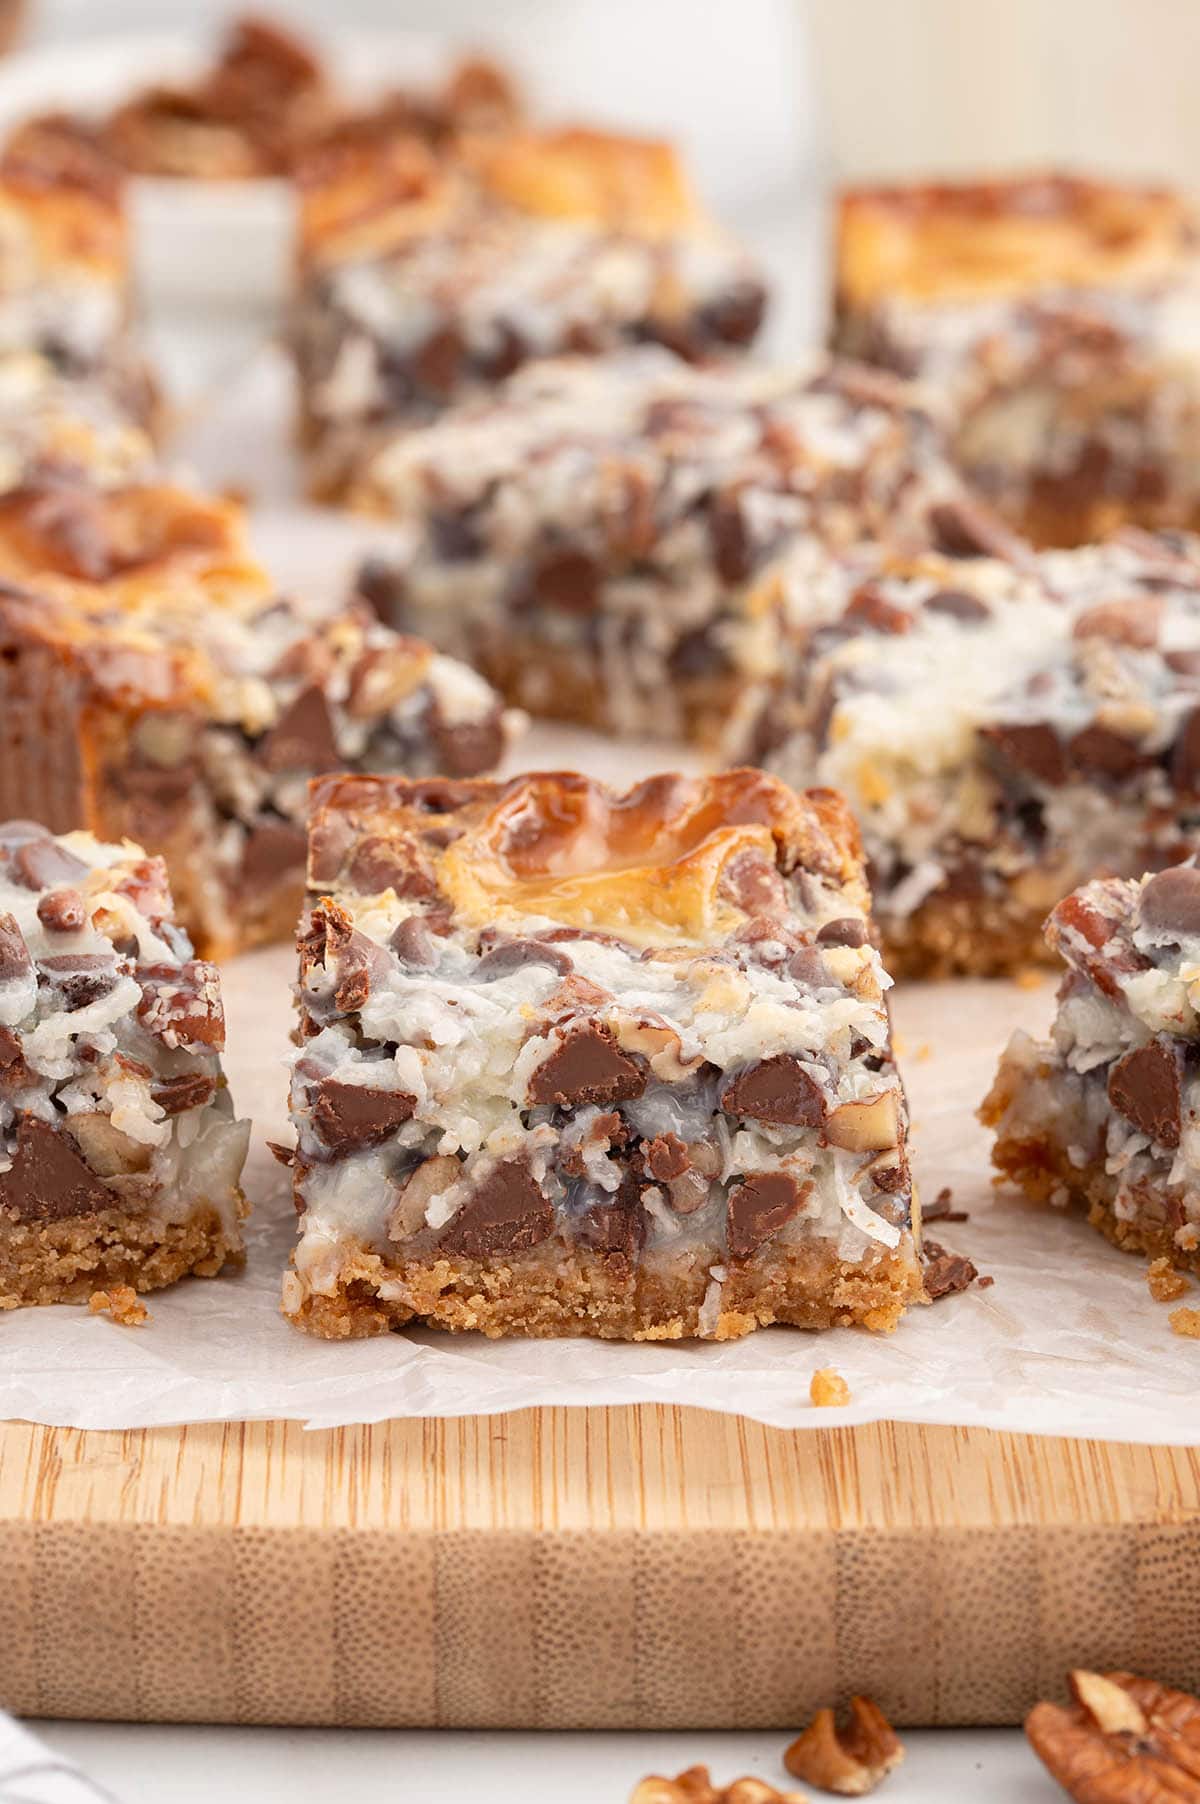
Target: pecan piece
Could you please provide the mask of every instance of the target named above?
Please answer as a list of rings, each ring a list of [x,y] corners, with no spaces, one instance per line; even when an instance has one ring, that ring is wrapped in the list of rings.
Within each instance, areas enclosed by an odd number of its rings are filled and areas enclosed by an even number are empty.
[[[904,1758],[904,1748],[879,1707],[866,1697],[854,1696],[849,1701],[850,1722],[839,1731],[832,1708],[819,1709],[808,1728],[789,1746],[784,1755],[784,1765],[790,1774],[823,1790],[846,1796],[861,1796],[873,1791]]]
[[[1168,1804],[1200,1803],[1200,1699],[1145,1678],[1117,1671],[1105,1675],[1079,1669],[1068,1674],[1073,1703],[1066,1708],[1047,1701],[1035,1705],[1024,1725],[1030,1743],[1051,1774],[1077,1804]]]
[[[780,1791],[763,1780],[751,1776],[736,1780],[724,1787],[714,1786],[707,1766],[697,1765],[684,1770],[673,1779],[660,1776],[648,1776],[636,1786],[630,1798],[630,1804],[807,1804],[801,1793]]]

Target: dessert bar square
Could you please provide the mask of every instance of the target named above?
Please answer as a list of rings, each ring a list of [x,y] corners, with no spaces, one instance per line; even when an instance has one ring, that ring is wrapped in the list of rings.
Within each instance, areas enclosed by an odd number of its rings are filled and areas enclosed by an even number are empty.
[[[1092,1224],[1116,1245],[1194,1268],[1200,1266],[1200,1059],[1200,869],[1191,861],[1148,877],[1095,881],[1062,900],[1047,922],[1048,947],[1067,965],[1049,1041],[1037,1042],[1023,1032],[1015,1035],[1002,1057],[995,1084],[981,1111],[983,1122],[995,1130],[994,1164],[1035,1200],[1085,1206]]]
[[[364,605],[330,609],[282,595],[247,552],[241,511],[162,484],[100,490],[61,483],[0,496],[0,813],[20,810],[59,831],[76,822],[107,838],[129,837],[166,857],[181,916],[208,957],[293,933],[303,889],[307,777],[346,766],[470,776],[495,767],[512,724],[493,691],[474,672],[379,624]]]
[[[844,803],[828,791],[799,796],[760,772],[740,771],[704,779],[658,776],[621,795],[577,774],[531,774],[498,785],[341,776],[314,783],[308,863],[312,908],[300,936],[300,1030],[291,1091],[300,1236],[285,1286],[285,1312],[299,1325],[328,1338],[374,1334],[413,1323],[500,1334],[728,1339],[770,1322],[891,1328],[920,1288],[903,1094],[891,1051],[884,971],[872,943],[858,839]]]
[[[518,372],[492,398],[462,407],[422,433],[391,433],[367,465],[354,499],[395,527],[361,573],[360,588],[384,618],[472,661],[521,707],[631,735],[715,739],[740,689],[775,665],[781,621],[794,606],[805,618],[819,608],[823,546],[882,536],[894,544],[938,542],[938,523],[960,488],[906,385],[877,372],[841,365],[769,370],[743,362],[699,370],[654,346],[598,358],[552,360]],[[781,579],[784,554],[791,553],[789,583]]]
[[[224,1028],[218,972],[197,958],[174,918],[164,866],[133,845],[103,845],[82,831],[55,838],[34,822],[0,824],[0,1309],[33,1303],[78,1302],[114,1284],[150,1291],[191,1272],[210,1276],[241,1255],[240,1222],[246,1211],[238,1183],[248,1144],[249,1122],[236,1121],[221,1069]]]
[[[1049,546],[1086,542],[1127,521],[1149,526],[1196,525],[1200,517],[1200,241],[1191,205],[1169,191],[1050,174],[1002,181],[858,190],[843,196],[838,250],[835,342],[841,350],[926,382],[947,408],[957,459],[968,477],[1026,533]]]
[[[530,358],[573,352],[592,354],[649,338],[696,357],[752,341],[764,312],[765,292],[757,268],[702,211],[670,146],[574,130],[473,135],[454,156],[436,156],[411,138],[363,157],[334,158],[302,188],[300,278],[291,334],[300,377],[304,432],[315,493],[336,498],[353,486],[374,427],[426,423],[451,403],[488,389]]]
[[[1096,548],[1046,553],[1011,562],[995,559],[844,562],[841,615],[796,644],[792,669],[751,697],[730,735],[729,758],[759,762],[791,782],[828,784],[844,791],[862,830],[888,966],[897,974],[1002,973],[1046,955],[1040,927],[1048,910],[1077,884],[1101,874],[1130,875],[1178,861],[1200,824],[1200,542],[1129,530],[1125,537]]]

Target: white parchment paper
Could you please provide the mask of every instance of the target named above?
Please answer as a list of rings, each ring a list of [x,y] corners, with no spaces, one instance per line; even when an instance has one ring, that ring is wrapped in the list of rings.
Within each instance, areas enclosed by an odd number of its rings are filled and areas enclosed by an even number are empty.
[[[889,1338],[841,1329],[818,1336],[776,1327],[724,1345],[501,1341],[421,1332],[340,1345],[310,1339],[278,1314],[279,1284],[295,1228],[285,1173],[266,1152],[266,1139],[287,1139],[284,1059],[290,1022],[291,949],[278,948],[234,962],[225,972],[230,1078],[238,1108],[255,1120],[246,1184],[255,1206],[245,1272],[212,1280],[190,1280],[147,1299],[152,1318],[140,1328],[125,1328],[75,1308],[32,1309],[0,1315],[0,1415],[89,1428],[152,1426],[201,1420],[289,1417],[328,1427],[401,1416],[494,1413],[534,1405],[678,1403],[747,1415],[768,1424],[802,1428],[885,1418],[1166,1443],[1200,1440],[1200,1345],[1170,1333],[1166,1307],[1149,1298],[1143,1263],[1112,1249],[1083,1222],[992,1192],[985,1137],[972,1113],[991,1080],[999,1047],[1017,1024],[1040,1032],[1053,1011],[1052,979],[1034,989],[974,982],[903,988],[895,997],[896,1025],[914,1114],[917,1168],[926,1200],[947,1183],[971,1220],[930,1230],[945,1245],[970,1255],[995,1283],[914,1311]],[[808,1400],[809,1379],[816,1366],[834,1366],[849,1382],[853,1401],[844,1410],[816,1410]]]

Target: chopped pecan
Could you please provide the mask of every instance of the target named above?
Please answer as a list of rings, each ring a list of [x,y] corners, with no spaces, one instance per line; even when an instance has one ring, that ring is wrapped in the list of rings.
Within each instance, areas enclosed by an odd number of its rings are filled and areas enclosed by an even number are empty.
[[[826,1707],[818,1711],[809,1726],[784,1753],[784,1765],[790,1774],[823,1790],[845,1796],[861,1796],[873,1791],[904,1758],[904,1748],[879,1707],[866,1697],[853,1696],[849,1704],[849,1725],[839,1731],[833,1709]]]
[[[1047,1701],[1037,1704],[1026,1719],[1026,1733],[1037,1755],[1059,1783],[1078,1804],[1184,1804],[1200,1800],[1200,1699],[1138,1676],[1116,1671],[1105,1675],[1078,1669],[1068,1676],[1073,1702],[1067,1708]]]
[[[696,1765],[672,1778],[649,1776],[638,1784],[631,1795],[630,1804],[807,1804],[801,1793],[780,1791],[765,1781],[751,1777],[739,1779],[724,1787],[714,1786],[707,1766]]]
[[[810,1400],[816,1407],[836,1407],[846,1405],[851,1399],[851,1392],[845,1379],[834,1368],[821,1368],[815,1371],[810,1382]]]

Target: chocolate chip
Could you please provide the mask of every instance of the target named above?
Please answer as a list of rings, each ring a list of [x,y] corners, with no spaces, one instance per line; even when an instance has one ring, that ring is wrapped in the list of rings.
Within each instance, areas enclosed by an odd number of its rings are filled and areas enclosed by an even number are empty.
[[[942,589],[928,596],[923,604],[926,611],[947,616],[965,624],[978,624],[991,618],[991,608],[978,597],[965,591],[952,589]]]
[[[441,772],[451,778],[472,777],[494,769],[504,750],[505,732],[502,708],[497,704],[479,719],[450,721],[444,717],[437,696],[432,696],[425,718],[425,726]]]
[[[1158,1144],[1168,1148],[1178,1148],[1181,1132],[1181,1060],[1177,1047],[1160,1038],[1127,1054],[1111,1067],[1107,1087],[1109,1100],[1117,1110]]]
[[[19,926],[14,916],[9,913],[0,913],[0,984],[7,984],[28,977],[32,971],[32,964],[29,952]]]
[[[338,1156],[377,1144],[388,1138],[414,1114],[416,1097],[402,1091],[379,1089],[329,1078],[319,1085],[311,1113],[313,1123],[327,1147]]]
[[[966,1290],[978,1277],[977,1268],[969,1258],[948,1251],[935,1241],[926,1239],[923,1250],[924,1264],[923,1280],[925,1292],[930,1301]]]
[[[721,873],[719,892],[748,916],[782,917],[788,911],[788,896],[785,881],[773,860],[760,850],[751,849],[740,852],[727,862]]]
[[[822,925],[816,936],[816,945],[858,948],[866,944],[868,936],[865,922],[860,917],[845,917],[828,921]]]
[[[1067,781],[1067,765],[1062,745],[1055,731],[1047,722],[997,724],[984,727],[980,734],[992,748],[999,762],[1048,786],[1060,786]]]
[[[475,975],[479,978],[491,981],[508,975],[531,964],[544,965],[563,977],[569,975],[575,970],[571,958],[556,947],[542,942],[524,939],[513,939],[493,947],[481,957],[476,967]]]
[[[1200,788],[1200,707],[1190,711],[1184,718],[1177,734],[1172,753],[1170,771],[1172,783],[1176,789],[1185,793],[1196,793]]]
[[[17,1119],[16,1142],[11,1167],[0,1175],[0,1207],[13,1213],[19,1221],[59,1220],[104,1209],[113,1203],[113,1195],[87,1165],[68,1136],[33,1114],[23,1113]]]
[[[890,603],[874,585],[864,585],[853,595],[842,616],[844,622],[861,626],[894,637],[911,631],[913,618],[906,610]]]
[[[434,332],[421,346],[412,360],[411,368],[414,379],[420,387],[444,398],[451,393],[457,381],[465,359],[466,349],[462,337],[452,326],[446,325]]]
[[[41,896],[37,904],[38,919],[47,931],[53,933],[73,933],[81,931],[87,923],[88,916],[85,899],[80,891],[70,888],[50,890]]]
[[[67,1010],[72,1012],[84,1008],[112,991],[116,986],[119,975],[115,956],[108,953],[49,955],[37,961],[41,979],[61,993]]]
[[[1164,662],[1175,674],[1192,678],[1200,678],[1200,649],[1183,649],[1164,653]]]
[[[285,881],[289,874],[302,869],[306,858],[306,837],[303,829],[285,820],[266,815],[249,825],[240,863],[237,880],[240,890],[252,894],[273,888]]]
[[[584,1022],[569,1029],[556,1048],[532,1073],[529,1084],[530,1103],[570,1106],[586,1103],[606,1104],[641,1097],[647,1080],[642,1062],[618,1048],[612,1028],[597,1022]]]
[[[645,1146],[643,1155],[648,1172],[657,1181],[665,1183],[691,1169],[691,1161],[687,1145],[679,1136],[670,1132],[654,1139]]]
[[[441,1245],[447,1251],[475,1260],[530,1250],[548,1237],[554,1226],[554,1210],[523,1160],[510,1160],[499,1163],[470,1196],[442,1234]]]
[[[754,557],[743,511],[738,496],[714,496],[708,511],[708,524],[712,558],[718,575],[724,583],[737,584],[746,581],[754,566]]]
[[[474,511],[469,507],[451,512],[444,509],[433,509],[428,516],[427,528],[434,557],[441,563],[458,563],[474,560],[482,555],[484,544]]]
[[[779,1125],[818,1126],[825,1120],[826,1102],[821,1088],[793,1054],[777,1054],[749,1066],[730,1081],[723,1094],[721,1105],[724,1112]]]
[[[1152,876],[1142,889],[1139,904],[1140,924],[1153,933],[1173,936],[1177,940],[1200,936],[1200,869],[1192,865],[1182,865]]]
[[[802,1208],[811,1186],[803,1186],[790,1174],[784,1171],[752,1173],[730,1193],[727,1209],[727,1237],[729,1254],[734,1258],[748,1258]]]
[[[614,1261],[621,1265],[632,1260],[643,1242],[646,1226],[646,1214],[641,1203],[642,1178],[635,1165],[629,1169],[615,1197],[609,1202],[598,1203],[589,1208],[579,1221],[574,1231],[580,1243],[605,1256],[611,1267]]]
[[[1129,739],[1098,723],[1081,730],[1069,741],[1068,752],[1070,765],[1090,776],[1115,781],[1126,779],[1150,762],[1141,749]]]
[[[1163,612],[1163,602],[1157,598],[1143,596],[1099,604],[1082,611],[1072,625],[1072,638],[1079,640],[1097,637],[1136,649],[1150,649],[1157,643]]]
[[[339,875],[343,861],[354,840],[354,829],[343,816],[327,816],[311,822],[308,836],[309,842],[308,861],[310,881],[315,885],[333,884]]]
[[[314,684],[305,689],[284,711],[259,744],[257,757],[265,769],[274,772],[295,770],[319,774],[338,768],[343,761],[338,750],[327,700],[321,688]]]
[[[184,1073],[155,1081],[152,1085],[150,1093],[152,1101],[164,1110],[166,1116],[174,1116],[194,1108],[205,1106],[215,1093],[216,1083],[214,1078],[203,1073]]]
[[[40,839],[25,841],[12,856],[11,872],[14,882],[32,890],[40,890],[56,885],[74,883],[87,874],[88,865],[48,836]]]
[[[598,606],[601,587],[601,571],[595,560],[582,551],[565,547],[551,547],[542,553],[529,575],[531,592],[540,604],[574,614],[591,614]]]
[[[410,915],[400,922],[390,936],[389,945],[403,964],[418,969],[433,969],[438,961],[429,927],[421,915]]]
[[[998,515],[982,502],[964,496],[935,504],[930,508],[928,519],[935,548],[952,557],[989,556],[1022,563],[1028,556],[1028,546],[1002,522]]]
[[[360,839],[347,874],[348,885],[361,894],[376,895],[390,888],[399,896],[420,897],[432,894],[436,886],[412,844],[404,837],[373,834]]]

